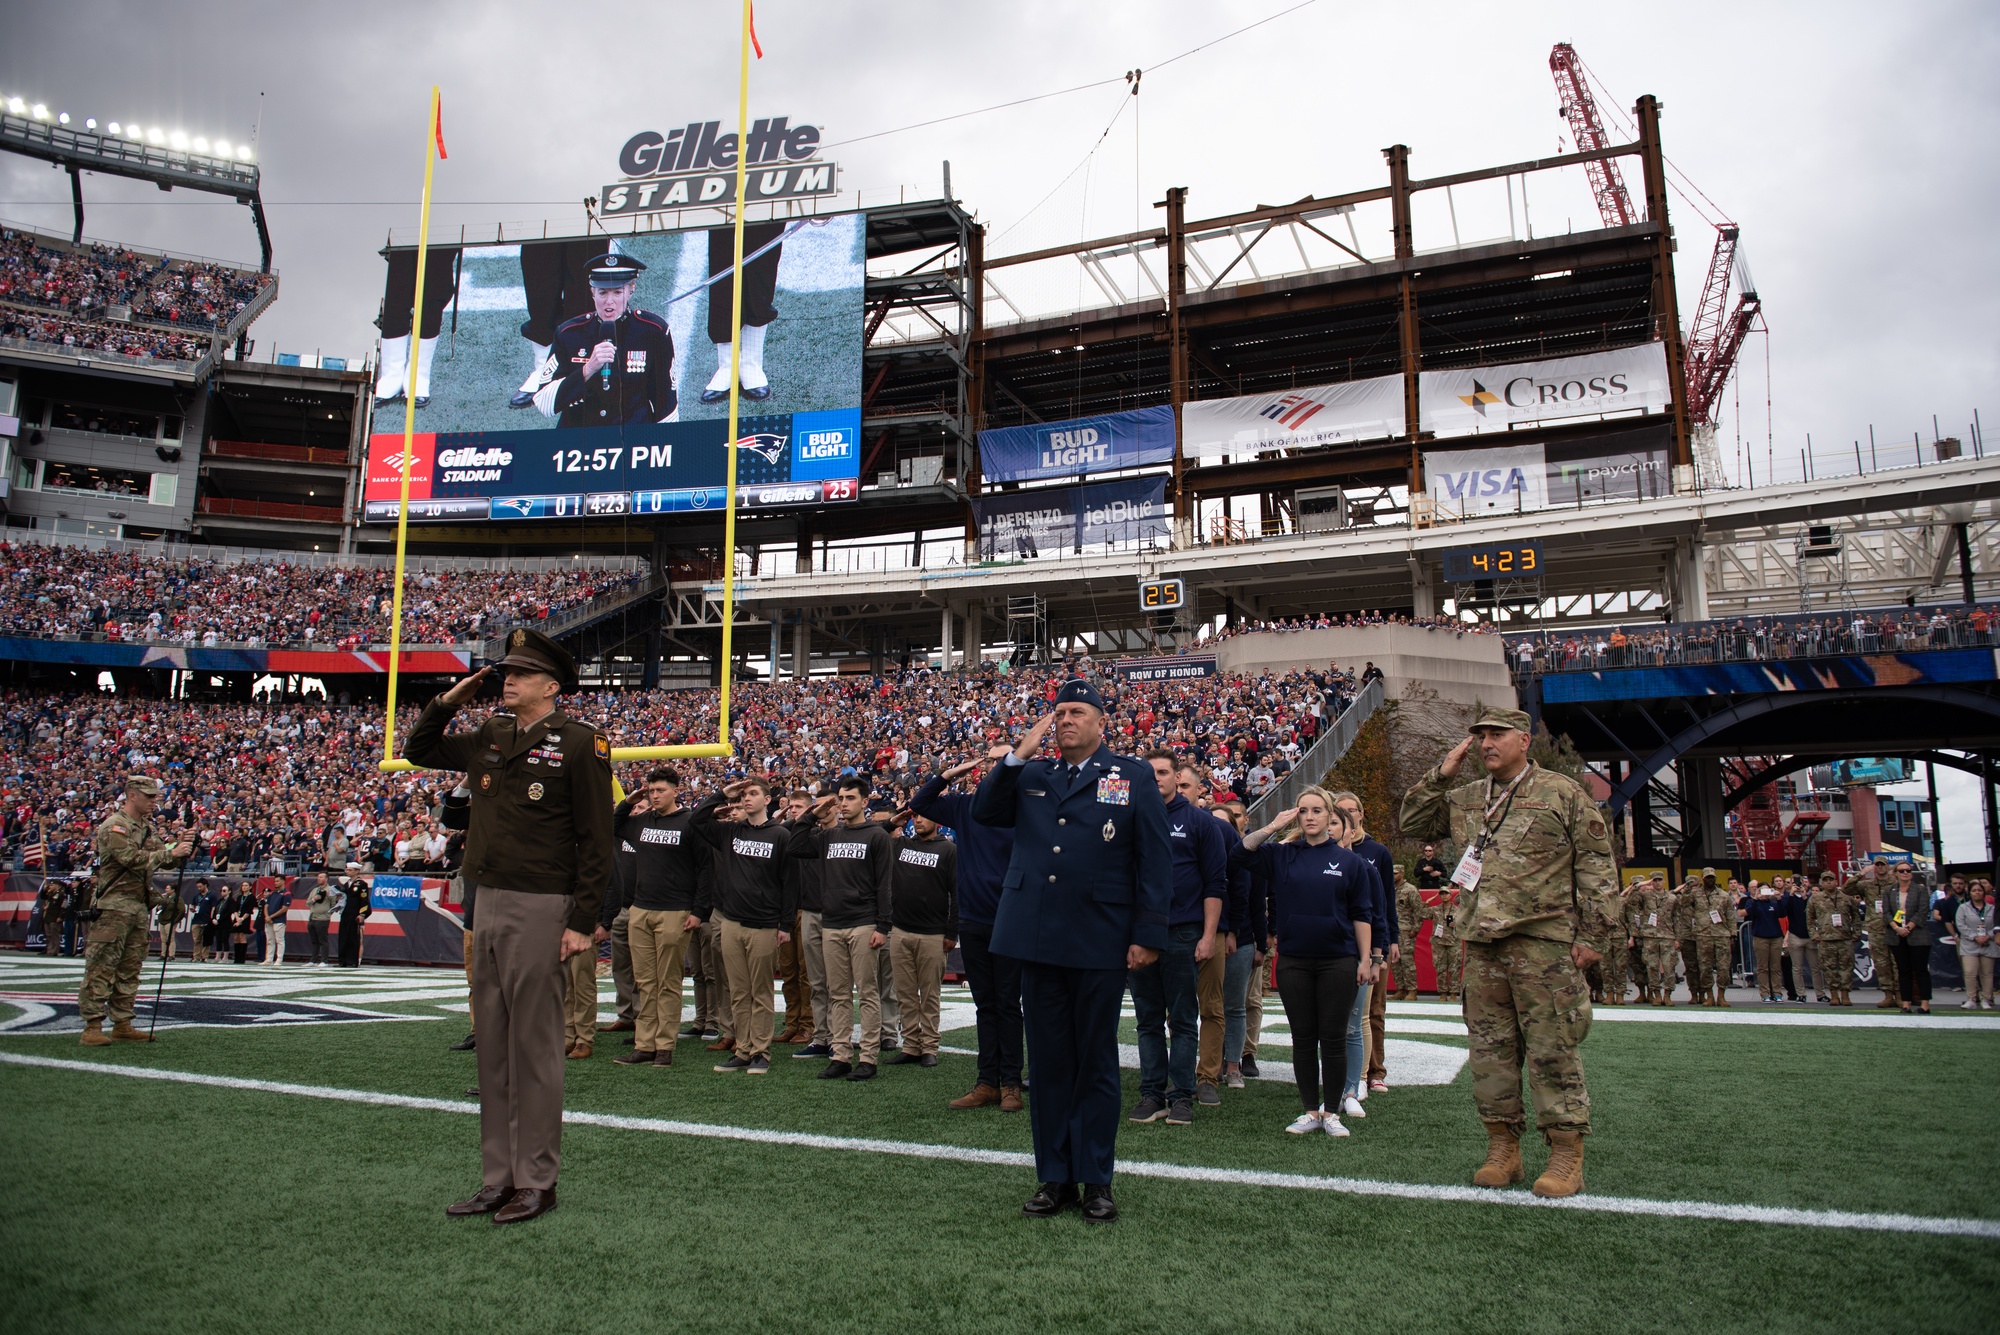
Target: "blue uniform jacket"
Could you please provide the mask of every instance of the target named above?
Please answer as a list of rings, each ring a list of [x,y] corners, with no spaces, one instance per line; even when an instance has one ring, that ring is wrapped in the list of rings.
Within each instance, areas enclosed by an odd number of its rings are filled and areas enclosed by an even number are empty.
[[[960,922],[991,927],[995,920],[1003,880],[1011,858],[1016,835],[1013,829],[984,824],[973,817],[974,795],[946,792],[946,780],[935,775],[910,798],[911,810],[951,829],[958,852],[957,893]]]
[[[971,807],[974,820],[987,825],[1014,828],[1016,838],[996,913],[991,948],[996,953],[1035,963],[1082,969],[1124,969],[1129,945],[1164,949],[1173,877],[1165,807],[1149,764],[1099,746],[1072,786],[1058,761],[1035,759],[1018,766],[999,764],[982,780]]]
[[[1392,900],[1396,881],[1393,855],[1388,848],[1370,836],[1365,836],[1350,849],[1366,859],[1376,871],[1377,877],[1372,894],[1372,910],[1370,918],[1375,934],[1372,946],[1386,949],[1387,945],[1399,942],[1399,924]]]
[[[1168,919],[1170,927],[1204,922],[1206,899],[1225,900],[1229,853],[1219,821],[1178,794],[1166,806],[1169,843],[1173,856],[1173,890]]]

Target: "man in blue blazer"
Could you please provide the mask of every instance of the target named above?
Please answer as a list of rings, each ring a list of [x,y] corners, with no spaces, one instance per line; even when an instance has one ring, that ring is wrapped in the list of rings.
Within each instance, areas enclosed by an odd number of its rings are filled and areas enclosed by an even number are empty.
[[[983,824],[1015,829],[1015,842],[995,918],[991,950],[1022,961],[1022,1002],[1034,1090],[1030,1109],[1039,1187],[1022,1209],[1029,1217],[1048,1217],[1078,1203],[1087,1221],[1112,1222],[1118,1215],[1110,1190],[1121,1101],[1117,1033],[1127,972],[1153,964],[1166,944],[1173,866],[1165,808],[1149,765],[1135,758],[1116,755],[1103,745],[1105,710],[1095,687],[1078,678],[1060,688],[1053,712],[1042,717],[980,784],[971,815]],[[1060,756],[1052,761],[1034,758],[1052,731]]]

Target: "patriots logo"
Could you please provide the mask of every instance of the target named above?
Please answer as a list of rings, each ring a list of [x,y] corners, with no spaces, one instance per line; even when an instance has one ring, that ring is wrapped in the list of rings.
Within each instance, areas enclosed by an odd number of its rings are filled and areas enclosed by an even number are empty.
[[[790,439],[785,435],[759,432],[739,438],[736,443],[739,449],[745,449],[758,455],[768,464],[775,465],[786,449]]]
[[[507,498],[493,500],[492,505],[494,509],[507,508],[515,509],[520,515],[524,517],[529,514],[533,507],[532,502],[529,498]]]

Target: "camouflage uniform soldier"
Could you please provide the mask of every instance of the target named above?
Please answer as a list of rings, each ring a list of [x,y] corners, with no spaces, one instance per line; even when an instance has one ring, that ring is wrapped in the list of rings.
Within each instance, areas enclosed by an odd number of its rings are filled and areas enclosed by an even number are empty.
[[[158,780],[140,774],[127,778],[124,805],[97,828],[94,843],[97,862],[93,904],[100,916],[89,926],[86,969],[78,1000],[85,1027],[80,1043],[89,1046],[104,1046],[115,1040],[150,1042],[152,1036],[135,1030],[131,1024],[141,971],[148,952],[150,908],[163,898],[151,885],[152,873],[164,866],[187,858],[192,848],[186,839],[169,847],[145,825],[161,792]],[[102,1032],[107,1000],[114,1027],[110,1036]]]
[[[1405,947],[1398,954],[1393,966],[1399,1000],[1415,1000],[1418,996],[1415,967],[1415,948],[1425,908],[1420,891],[1402,876],[1402,869],[1398,867],[1398,884],[1396,888],[1396,907],[1400,937]]]
[[[1457,999],[1461,989],[1461,947],[1453,928],[1461,894],[1455,886],[1447,885],[1439,890],[1437,899],[1425,908],[1425,916],[1434,924],[1431,939],[1432,955],[1439,999]]]
[[[1865,928],[1876,983],[1883,994],[1876,1008],[1894,1009],[1899,1006],[1899,980],[1895,960],[1889,944],[1895,937],[1888,920],[1893,911],[1893,881],[1888,872],[1888,860],[1877,857],[1869,869],[1851,878],[1842,888],[1861,902],[1860,917]]]
[[[1476,1107],[1490,1139],[1486,1160],[1472,1178],[1476,1186],[1503,1187],[1524,1177],[1519,1145],[1525,1118],[1520,1086],[1525,1066],[1538,1126],[1551,1148],[1548,1166],[1532,1188],[1540,1196],[1571,1196],[1584,1189],[1582,1139],[1590,1131],[1588,1094],[1577,1048],[1590,1029],[1591,1009],[1581,972],[1598,958],[1587,942],[1616,932],[1617,880],[1605,819],[1583,785],[1528,760],[1530,721],[1521,711],[1485,708],[1473,719],[1468,737],[1406,795],[1400,818],[1406,837],[1450,840],[1467,851],[1453,879],[1467,886],[1453,924],[1464,951],[1464,1009]],[[1469,751],[1476,748],[1487,778],[1453,786]]]
[[[165,893],[165,898],[159,901],[157,920],[160,939],[160,956],[164,961],[173,958],[175,946],[175,932],[183,909],[177,888],[169,888]]]
[[[1630,984],[1637,992],[1636,1002],[1643,1003],[1648,1000],[1648,987],[1642,947],[1636,933],[1637,895],[1650,884],[1652,877],[1639,877],[1626,885],[1622,891],[1620,904],[1624,947],[1622,955]]]
[[[1695,894],[1697,887],[1696,877],[1689,875],[1675,893],[1674,931],[1691,1003],[1698,1001],[1700,971],[1695,926]],[[1669,982],[1669,997],[1671,997],[1672,979],[1670,975]]]
[[[1646,971],[1643,1000],[1658,1006],[1672,1006],[1676,939],[1673,921],[1678,898],[1665,887],[1663,878],[1654,875],[1632,895],[1630,902],[1634,938],[1639,944]]]
[[[1690,975],[1689,986],[1696,990],[1700,1004],[1728,1007],[1726,992],[1731,972],[1731,947],[1738,934],[1739,921],[1734,896],[1724,887],[1717,885],[1713,868],[1704,868],[1701,882],[1684,895],[1691,924],[1698,974]]]
[[[1851,1006],[1850,990],[1854,963],[1854,941],[1859,931],[1861,902],[1836,883],[1832,872],[1823,872],[1808,904],[1808,932],[1817,949],[1819,965],[1816,976],[1833,1006]]]

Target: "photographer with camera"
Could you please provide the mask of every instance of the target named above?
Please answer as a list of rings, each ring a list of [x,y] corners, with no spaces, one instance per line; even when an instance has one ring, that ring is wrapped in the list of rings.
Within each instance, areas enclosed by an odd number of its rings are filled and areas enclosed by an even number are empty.
[[[185,836],[169,847],[146,825],[161,792],[159,781],[143,774],[126,778],[124,804],[98,827],[94,840],[97,863],[91,907],[78,916],[89,923],[87,961],[78,1003],[85,1027],[80,1042],[86,1046],[103,1046],[118,1041],[151,1042],[152,1036],[133,1029],[132,1022],[141,969],[147,956],[151,909],[173,895],[171,891],[155,891],[151,877],[159,868],[187,859],[193,844]],[[101,1027],[108,1008],[114,1026],[108,1036]]]

